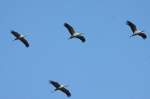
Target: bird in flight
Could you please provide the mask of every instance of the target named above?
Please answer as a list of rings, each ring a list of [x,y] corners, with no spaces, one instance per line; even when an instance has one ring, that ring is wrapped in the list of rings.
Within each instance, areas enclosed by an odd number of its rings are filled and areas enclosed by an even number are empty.
[[[70,97],[71,95],[70,91],[64,87],[66,86],[58,83],[58,82],[50,80],[49,83],[53,85],[55,87],[54,91],[57,91],[58,90],[66,94],[67,97]]]
[[[16,38],[13,40],[19,40],[27,47],[29,47],[29,42],[25,39],[25,35],[23,35],[13,30],[11,32],[12,36],[13,34]]]
[[[82,42],[85,42],[86,40],[84,36],[82,35],[83,33],[76,32],[72,26],[65,22],[64,25],[68,30],[71,35],[69,39],[76,38],[80,39]]]
[[[144,39],[148,38],[147,37],[147,36],[144,32],[139,30],[140,29],[137,29],[136,25],[130,21],[127,21],[127,25],[129,26],[133,33],[131,36],[131,37],[134,36],[138,35],[139,36],[143,38]]]

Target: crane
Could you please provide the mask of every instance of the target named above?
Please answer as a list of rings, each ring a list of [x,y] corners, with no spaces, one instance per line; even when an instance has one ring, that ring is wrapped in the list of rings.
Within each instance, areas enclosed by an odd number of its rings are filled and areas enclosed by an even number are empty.
[[[138,30],[135,24],[130,21],[127,21],[127,25],[129,26],[133,33],[131,36],[131,37],[134,36],[138,35],[139,36],[143,38],[144,39],[148,38],[147,37],[147,35],[142,31]]]
[[[25,35],[23,35],[13,30],[11,32],[12,36],[13,34],[16,38],[13,40],[19,40],[27,47],[29,47],[29,44],[27,40],[25,39]]]
[[[82,42],[85,42],[86,40],[84,36],[82,35],[83,33],[76,32],[72,26],[65,22],[64,25],[68,30],[71,35],[69,39],[76,38],[80,39]]]
[[[49,83],[53,85],[55,87],[54,91],[57,91],[58,90],[66,94],[68,98],[69,97],[71,96],[71,95],[70,91],[64,87],[66,86],[64,85],[63,85],[55,81],[50,80]]]

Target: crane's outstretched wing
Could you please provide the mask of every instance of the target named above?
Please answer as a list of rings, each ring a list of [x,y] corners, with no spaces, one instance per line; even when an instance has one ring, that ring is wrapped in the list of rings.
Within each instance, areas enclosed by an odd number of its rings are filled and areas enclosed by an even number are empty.
[[[137,31],[136,25],[131,22],[132,21],[127,21],[127,24],[131,29],[134,34],[136,30]]]
[[[144,33],[140,32],[141,33],[138,33],[136,34],[140,36],[144,39],[148,38],[146,37],[148,36]]]
[[[29,47],[29,44],[27,40],[23,37],[19,39],[26,47]]]
[[[12,30],[11,32],[16,38],[21,36],[20,35],[18,32],[17,32]]]
[[[72,26],[67,23],[64,23],[64,25],[68,30],[71,35],[72,35],[76,32],[75,31]]]
[[[87,41],[86,40],[84,36],[80,35],[79,35],[75,37],[79,39],[83,42]]]
[[[61,86],[60,85],[58,82],[50,80],[49,82],[55,87],[57,88]]]
[[[71,96],[71,92],[70,94],[69,90],[67,90],[67,89],[63,87],[62,89],[61,87],[61,91],[64,92],[69,98]]]

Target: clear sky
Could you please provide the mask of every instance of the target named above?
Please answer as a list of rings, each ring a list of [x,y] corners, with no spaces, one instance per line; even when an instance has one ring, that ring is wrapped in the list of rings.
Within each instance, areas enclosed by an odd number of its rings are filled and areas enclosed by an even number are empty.
[[[65,85],[69,85],[68,89],[71,91],[72,95],[71,99],[150,99],[150,36],[149,38],[150,30],[150,1],[148,0],[0,0],[0,51],[0,99],[69,99],[62,92],[51,93],[53,87],[49,84],[48,80],[55,80]],[[65,21],[70,24],[79,32],[83,32],[87,40],[85,43],[81,43],[78,39],[67,40],[70,36],[67,30],[63,25]],[[144,40],[139,37],[130,38],[129,36],[133,33],[126,24],[126,20],[130,20],[136,24],[139,28],[147,33],[148,39]],[[14,37],[10,33],[11,29],[17,31],[23,34],[31,34],[27,38],[31,45],[28,49],[20,41],[13,41]]]

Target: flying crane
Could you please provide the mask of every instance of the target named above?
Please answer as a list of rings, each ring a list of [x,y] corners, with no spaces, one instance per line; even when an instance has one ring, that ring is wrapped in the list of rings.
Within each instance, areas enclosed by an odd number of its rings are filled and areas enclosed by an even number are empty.
[[[84,36],[82,35],[83,33],[76,32],[72,26],[65,22],[64,25],[68,30],[71,35],[69,39],[76,38],[80,39],[82,42],[85,42],[86,40]]]
[[[27,47],[29,47],[29,43],[28,42],[25,38],[25,35],[23,35],[17,32],[12,30],[11,33],[13,35],[16,37],[14,40],[19,40]]]
[[[69,97],[71,96],[71,94],[68,89],[65,88],[65,85],[59,84],[58,82],[50,80],[49,83],[51,84],[55,87],[54,91],[57,91],[58,90],[66,94],[68,98]]]
[[[142,31],[138,30],[135,24],[130,21],[127,21],[127,25],[129,26],[133,33],[131,36],[131,37],[134,36],[138,35],[139,36],[143,38],[144,39],[148,38],[147,37],[147,35]]]

